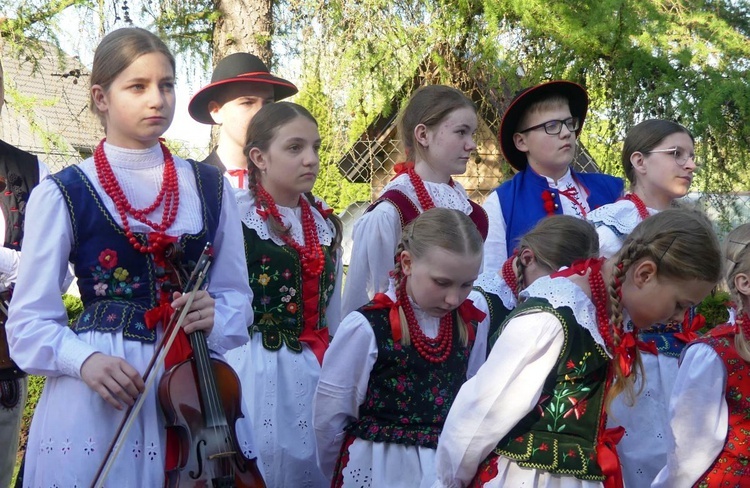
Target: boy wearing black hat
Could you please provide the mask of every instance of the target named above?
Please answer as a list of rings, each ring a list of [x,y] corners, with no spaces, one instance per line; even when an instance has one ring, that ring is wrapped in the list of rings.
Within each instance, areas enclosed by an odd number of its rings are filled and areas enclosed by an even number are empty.
[[[217,146],[203,162],[219,167],[235,188],[247,188],[247,160],[243,153],[247,128],[254,115],[266,104],[286,98],[295,94],[298,90],[294,84],[271,74],[265,64],[255,55],[248,53],[234,53],[223,58],[216,66],[210,84],[204,87],[193,96],[188,108],[190,114],[196,121],[206,124],[216,124],[220,126]]]
[[[568,81],[552,81],[528,88],[517,94],[506,111],[501,122],[499,137],[501,149],[507,161],[518,171],[510,181],[506,181],[489,196],[484,205],[489,218],[489,230],[484,253],[484,271],[499,271],[513,251],[519,239],[540,220],[548,215],[563,214],[586,218],[588,212],[602,205],[614,202],[622,195],[623,181],[619,178],[602,174],[575,172],[570,166],[576,156],[576,142],[581,131],[588,107],[588,94],[582,86]]]

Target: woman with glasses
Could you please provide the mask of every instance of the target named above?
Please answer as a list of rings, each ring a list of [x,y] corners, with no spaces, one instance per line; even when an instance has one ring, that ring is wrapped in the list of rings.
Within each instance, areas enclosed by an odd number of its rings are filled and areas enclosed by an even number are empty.
[[[617,202],[598,208],[589,214],[589,219],[597,228],[600,244],[600,255],[608,259],[619,251],[624,240],[642,220],[674,205],[675,200],[686,195],[698,166],[694,152],[694,138],[688,130],[678,123],[666,120],[650,119],[635,126],[628,132],[623,146],[622,157],[623,168],[630,185],[629,192]],[[610,424],[624,426],[628,434],[619,443],[618,450],[622,464],[625,485],[634,487],[649,486],[661,469],[667,464],[668,405],[678,368],[678,359],[687,342],[696,337],[691,325],[698,327],[699,321],[690,310],[686,315],[686,325],[677,323],[657,324],[638,333],[645,374],[636,387],[637,396],[632,406],[621,396],[613,401]]]

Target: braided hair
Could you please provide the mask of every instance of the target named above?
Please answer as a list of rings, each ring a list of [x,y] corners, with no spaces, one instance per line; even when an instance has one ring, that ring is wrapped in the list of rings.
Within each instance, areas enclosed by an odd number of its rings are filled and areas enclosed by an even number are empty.
[[[621,289],[629,270],[644,259],[653,261],[656,265],[656,270],[658,278],[680,281],[696,280],[714,283],[721,279],[722,265],[719,241],[708,218],[698,211],[685,209],[668,209],[646,219],[639,224],[626,239],[620,251],[611,259],[614,265],[612,275],[607,288],[613,346],[618,346],[621,342],[624,331]],[[635,399],[636,393],[634,387],[637,378],[643,374],[643,366],[639,351],[635,351],[634,374],[625,377],[617,361],[614,362],[616,380],[610,390],[606,406],[620,393],[625,392],[631,402]]]
[[[550,273],[554,272],[564,266],[570,266],[574,261],[597,257],[599,250],[599,242],[598,235],[593,225],[587,221],[568,215],[553,215],[540,220],[535,226],[520,239],[517,250],[519,255],[515,261],[514,267],[517,283],[516,289],[519,294],[526,285],[524,278],[525,266],[520,257],[521,252],[526,248],[533,252],[536,263]]]

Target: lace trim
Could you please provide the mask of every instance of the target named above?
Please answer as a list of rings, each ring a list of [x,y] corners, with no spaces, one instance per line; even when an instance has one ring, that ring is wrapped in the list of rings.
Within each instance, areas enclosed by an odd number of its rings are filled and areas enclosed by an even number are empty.
[[[498,296],[501,300],[505,308],[509,310],[513,310],[517,304],[516,298],[510,288],[502,277],[496,272],[489,272],[485,273],[482,273],[475,282],[473,286],[480,288],[484,291]]]
[[[468,215],[473,211],[469,201],[468,195],[463,187],[456,181],[453,186],[448,184],[425,181],[425,186],[436,207],[447,208],[459,210]],[[413,201],[418,208],[421,208],[415,191],[411,183],[407,174],[402,174],[390,182],[383,188],[383,192],[394,189],[402,192]]]
[[[599,332],[596,320],[596,311],[593,303],[580,287],[567,278],[563,277],[550,278],[548,275],[538,279],[520,293],[523,298],[536,297],[545,299],[555,308],[568,307],[572,310],[578,324],[588,331],[592,337],[607,353],[611,359],[611,353],[607,350],[604,341]]]
[[[266,221],[257,213],[254,194],[248,190],[235,189],[235,198],[237,202],[242,222],[249,228],[255,231],[262,240],[270,240],[279,247],[286,245],[280,237],[271,233]],[[278,205],[279,211],[285,224],[291,223],[291,236],[298,242],[304,242],[304,233],[301,221],[301,212],[299,208],[291,208]],[[319,238],[321,244],[327,246],[333,242],[335,231],[333,224],[323,217],[319,212],[317,208],[313,208],[313,213]],[[315,197],[316,201],[322,203],[324,209],[330,208],[321,200]]]
[[[626,200],[620,200],[598,208],[590,213],[588,218],[596,227],[605,226],[609,228],[620,237],[628,236],[641,221],[638,211],[633,202]],[[655,215],[659,211],[648,207],[647,210],[651,216]]]

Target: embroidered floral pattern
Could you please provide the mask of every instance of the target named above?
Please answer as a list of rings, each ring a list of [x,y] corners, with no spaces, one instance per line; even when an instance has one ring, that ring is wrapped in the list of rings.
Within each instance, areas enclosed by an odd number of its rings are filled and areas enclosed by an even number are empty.
[[[139,276],[130,276],[130,274],[124,267],[117,267],[118,261],[118,256],[116,251],[110,249],[106,249],[99,254],[98,260],[99,264],[90,270],[95,282],[93,286],[96,296],[118,299],[129,299],[133,297],[134,290],[138,289],[142,284]]]
[[[454,331],[453,352],[445,362],[437,364],[426,363],[414,348],[393,341],[390,326],[387,320],[387,311],[375,310],[365,312],[373,325],[378,343],[378,358],[371,374],[365,399],[360,408],[360,418],[347,429],[352,435],[376,442],[390,442],[435,448],[441,430],[454,399],[465,378],[470,348],[460,345],[457,331]]]

